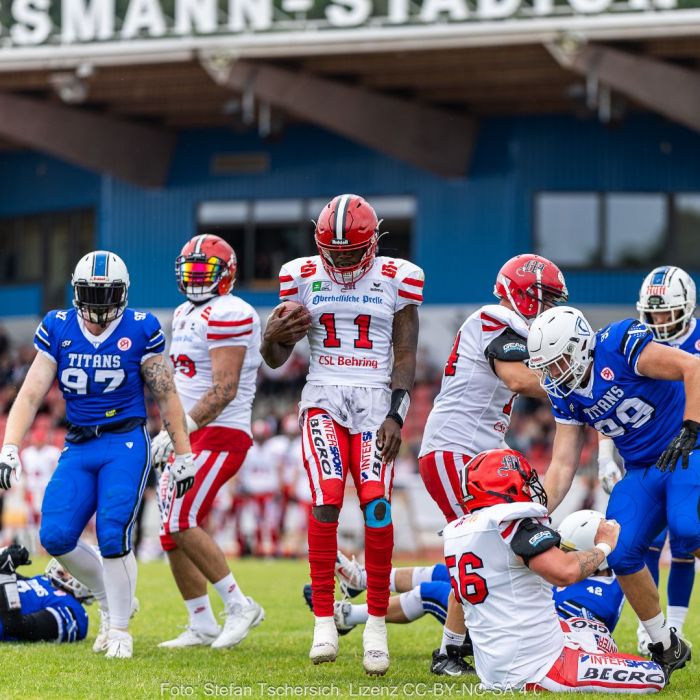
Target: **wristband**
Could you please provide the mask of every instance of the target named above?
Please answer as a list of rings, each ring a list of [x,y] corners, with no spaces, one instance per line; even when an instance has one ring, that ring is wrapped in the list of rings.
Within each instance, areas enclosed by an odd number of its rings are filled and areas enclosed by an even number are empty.
[[[612,551],[612,549],[610,545],[604,542],[594,544],[594,548],[596,548],[603,552],[605,559],[609,556]]]
[[[396,389],[392,391],[390,409],[386,417],[394,419],[402,429],[410,404],[410,396],[408,390],[402,389]]]
[[[188,414],[185,414],[186,425],[187,429],[188,435],[195,431],[199,429],[199,427],[192,417]]]
[[[614,451],[615,449],[613,440],[608,438],[604,439],[600,439],[598,445],[598,463],[604,463],[610,461],[614,461]]]

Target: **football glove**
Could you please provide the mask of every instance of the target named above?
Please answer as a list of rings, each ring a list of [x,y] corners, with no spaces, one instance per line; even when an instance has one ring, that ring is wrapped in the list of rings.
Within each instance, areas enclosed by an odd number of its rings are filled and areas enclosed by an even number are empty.
[[[171,438],[167,431],[163,429],[151,440],[151,454],[153,466],[157,469],[162,469],[167,463],[174,449]]]
[[[678,460],[680,457],[683,470],[689,467],[689,457],[697,443],[700,430],[700,423],[690,420],[684,420],[679,435],[675,437],[659,458],[656,464],[657,468],[662,471],[668,470],[672,472],[675,470]]]
[[[176,490],[176,498],[181,498],[194,484],[194,480],[196,472],[193,455],[190,453],[180,455],[176,455],[169,469],[170,477],[171,481],[174,482]]]
[[[18,479],[21,472],[21,463],[19,458],[18,449],[15,445],[5,444],[0,451],[0,489],[7,490],[11,487],[11,478],[13,471]]]
[[[614,486],[622,477],[622,472],[614,460],[610,460],[605,462],[599,463],[598,474],[598,478],[605,493],[610,494]]]
[[[26,547],[17,544],[13,544],[1,550],[0,551],[0,571],[7,561],[9,559],[15,571],[18,567],[31,564],[30,554]]]

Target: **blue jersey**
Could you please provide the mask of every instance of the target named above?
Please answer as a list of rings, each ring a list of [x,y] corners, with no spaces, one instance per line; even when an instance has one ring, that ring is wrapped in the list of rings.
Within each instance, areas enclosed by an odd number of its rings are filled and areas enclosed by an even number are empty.
[[[643,324],[635,320],[629,319],[611,324],[597,333],[591,376],[587,387],[580,387],[565,398],[550,397],[554,416],[559,423],[588,424],[606,436],[612,438],[628,470],[646,468],[654,463],[681,429],[685,404],[684,383],[652,379],[638,374],[637,365],[640,353],[654,339],[651,331]]]
[[[158,320],[150,313],[139,312],[128,309],[99,336],[93,336],[84,326],[75,309],[49,312],[37,329],[34,339],[35,349],[47,355],[56,362],[59,385],[66,401],[67,418],[70,423],[81,426],[102,425],[130,418],[146,418],[143,382],[140,371],[142,362],[149,357],[164,352],[165,340]]]
[[[83,607],[76,598],[65,592],[55,588],[47,577],[42,574],[31,578],[18,577],[17,584],[20,599],[22,615],[28,615],[50,608],[58,623],[59,637],[56,641],[61,642],[69,642],[81,640],[86,637],[88,628],[88,617]],[[7,637],[0,622],[0,641],[12,641],[12,637]]]
[[[664,344],[677,348],[694,355],[700,355],[700,324],[697,323],[697,319],[693,318],[690,321],[688,329],[680,338],[664,343]]]
[[[619,620],[624,602],[624,594],[615,576],[593,576],[584,580],[566,587],[553,587],[553,596],[555,607],[559,616],[564,619],[572,617],[580,617],[599,621],[606,625],[610,632],[614,630]]]

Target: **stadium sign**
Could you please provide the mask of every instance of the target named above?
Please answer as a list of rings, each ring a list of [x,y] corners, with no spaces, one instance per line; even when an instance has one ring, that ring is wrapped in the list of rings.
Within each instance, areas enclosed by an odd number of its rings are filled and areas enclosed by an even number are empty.
[[[229,0],[225,3],[212,0],[88,0],[4,0],[0,13],[1,33],[0,41],[3,48],[36,46],[48,43],[69,45],[78,43],[168,37],[282,31],[332,29],[408,25],[427,25],[511,19],[526,21],[544,17],[560,17],[618,12],[645,13],[676,8],[678,0],[632,0],[622,3],[604,0],[446,0],[294,0]]]

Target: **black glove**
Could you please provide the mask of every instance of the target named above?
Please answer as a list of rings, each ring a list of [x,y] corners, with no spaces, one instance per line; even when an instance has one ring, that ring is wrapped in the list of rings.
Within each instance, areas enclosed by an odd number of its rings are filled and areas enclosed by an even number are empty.
[[[9,557],[15,570],[20,566],[28,565],[32,563],[30,558],[30,554],[26,547],[16,544],[14,544],[9,546],[0,552],[0,561],[4,561],[6,557]]]
[[[683,469],[687,469],[689,465],[689,455],[696,445],[698,440],[698,434],[700,431],[700,423],[690,420],[684,420],[679,435],[675,437],[657,461],[656,466],[660,471],[665,471],[668,469],[671,473],[675,470],[678,459],[682,457],[682,465]]]

